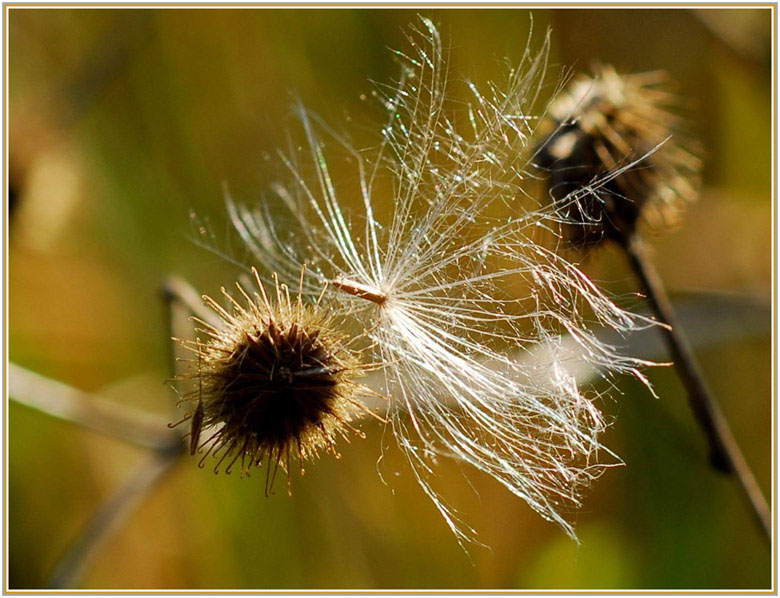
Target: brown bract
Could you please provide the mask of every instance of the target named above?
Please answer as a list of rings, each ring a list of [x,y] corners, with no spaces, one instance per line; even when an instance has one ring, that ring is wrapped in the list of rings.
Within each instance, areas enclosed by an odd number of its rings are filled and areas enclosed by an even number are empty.
[[[596,66],[594,77],[576,76],[549,107],[550,131],[538,147],[536,163],[549,173],[548,189],[565,224],[564,237],[574,249],[587,250],[609,239],[620,242],[631,236],[642,222],[657,230],[674,224],[680,207],[697,196],[700,165],[699,151],[681,132],[684,122],[670,110],[680,101],[671,91],[669,78],[663,71],[619,76],[612,66]]]
[[[239,462],[243,474],[253,467],[267,466],[266,495],[271,488],[280,462],[287,473],[289,489],[291,455],[302,461],[318,456],[320,449],[340,457],[335,448],[337,437],[365,436],[349,423],[359,413],[372,413],[356,398],[367,390],[353,380],[365,369],[348,349],[343,335],[335,329],[333,320],[317,305],[305,305],[300,297],[291,300],[289,290],[274,277],[275,294],[270,299],[254,268],[258,291],[249,295],[240,285],[236,285],[244,302],[239,302],[223,289],[223,293],[232,306],[228,311],[208,296],[203,299],[221,320],[223,325],[216,327],[197,319],[204,340],[180,342],[195,353],[191,370],[179,378],[195,381],[196,387],[183,398],[196,406],[182,421],[191,421],[190,451],[203,453],[199,463],[202,468],[209,454],[216,458],[215,473],[224,465],[226,474]]]

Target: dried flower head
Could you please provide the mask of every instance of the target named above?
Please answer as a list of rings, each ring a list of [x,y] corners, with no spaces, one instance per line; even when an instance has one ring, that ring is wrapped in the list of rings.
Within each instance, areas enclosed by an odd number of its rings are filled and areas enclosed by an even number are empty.
[[[365,435],[350,424],[356,415],[370,413],[357,398],[362,388],[353,380],[363,369],[346,345],[345,338],[335,327],[333,320],[318,304],[304,304],[301,294],[293,301],[286,285],[274,281],[275,295],[270,299],[254,269],[257,291],[250,296],[240,284],[236,284],[244,305],[221,289],[232,307],[225,309],[208,296],[203,298],[220,320],[218,327],[198,319],[205,341],[179,341],[195,353],[194,370],[180,377],[194,381],[197,388],[184,397],[196,407],[183,421],[191,421],[190,453],[202,452],[201,468],[210,454],[216,457],[215,474],[225,462],[227,474],[239,460],[242,473],[248,474],[252,467],[267,463],[266,494],[272,486],[277,467],[281,463],[287,474],[289,489],[291,454],[297,456],[301,464],[323,450],[338,456],[335,446],[338,436],[347,438],[349,433],[361,437]],[[205,431],[206,440],[201,441],[201,431]]]
[[[692,143],[682,135],[683,121],[670,110],[679,100],[669,89],[669,78],[663,71],[619,76],[612,66],[596,65],[594,77],[583,75],[576,76],[549,107],[552,130],[539,146],[536,163],[549,172],[549,191],[565,223],[565,236],[570,245],[580,250],[594,247],[606,240],[621,241],[632,236],[641,220],[655,229],[673,224],[681,205],[694,200],[697,194],[700,163]]]
[[[536,55],[527,47],[519,66],[510,70],[506,86],[490,85],[486,95],[468,80],[463,87],[464,97],[450,97],[440,35],[431,21],[421,18],[422,28],[410,34],[411,55],[397,53],[404,69],[400,81],[375,92],[387,116],[376,148],[359,150],[305,109],[298,110],[306,137],[302,150],[281,156],[290,178],[273,186],[273,194],[254,209],[228,202],[230,217],[255,263],[289,281],[306,264],[302,293],[313,297],[328,283],[322,302],[339,314],[346,331],[365,342],[354,347],[372,361],[381,363],[379,392],[390,399],[388,418],[397,443],[408,457],[416,477],[460,541],[473,539],[473,534],[433,487],[433,470],[439,456],[458,458],[489,474],[541,514],[575,536],[567,513],[579,504],[581,488],[603,472],[607,452],[597,439],[605,424],[591,397],[581,392],[567,366],[565,352],[555,350],[564,332],[573,338],[591,365],[607,372],[636,371],[637,362],[619,357],[590,333],[585,323],[588,313],[622,332],[637,323],[612,303],[575,267],[533,241],[534,233],[547,217],[532,211],[517,216],[527,162],[520,157],[527,152],[535,121],[530,115],[545,72],[549,38]],[[347,210],[349,198],[359,199],[358,207]]]

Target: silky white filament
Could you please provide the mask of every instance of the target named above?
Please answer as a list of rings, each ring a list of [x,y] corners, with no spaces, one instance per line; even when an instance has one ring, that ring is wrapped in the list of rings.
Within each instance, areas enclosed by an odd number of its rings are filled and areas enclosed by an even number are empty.
[[[250,209],[228,200],[229,214],[255,265],[267,275],[277,273],[280,280],[297,281],[304,263],[307,269],[302,292],[315,296],[329,283],[321,302],[340,314],[345,325],[367,341],[355,349],[365,360],[382,364],[380,392],[390,399],[388,420],[398,444],[407,455],[418,480],[461,542],[475,536],[432,487],[431,478],[437,455],[460,459],[487,473],[575,538],[568,514],[579,505],[581,488],[618,460],[598,443],[605,423],[591,396],[585,396],[566,367],[567,352],[560,341],[566,334],[599,371],[637,373],[639,362],[619,356],[590,333],[585,322],[596,320],[623,332],[644,324],[618,308],[577,268],[534,240],[553,216],[523,192],[535,120],[532,116],[546,70],[549,35],[535,54],[528,43],[518,66],[510,71],[505,85],[488,85],[486,93],[466,81],[467,102],[452,99],[440,36],[433,23],[424,17],[409,36],[410,52],[398,55],[404,71],[396,85],[376,87],[386,118],[375,150],[359,150],[302,107],[298,113],[305,137],[303,150],[280,156],[290,175],[259,205]],[[359,210],[346,210],[359,197]]]

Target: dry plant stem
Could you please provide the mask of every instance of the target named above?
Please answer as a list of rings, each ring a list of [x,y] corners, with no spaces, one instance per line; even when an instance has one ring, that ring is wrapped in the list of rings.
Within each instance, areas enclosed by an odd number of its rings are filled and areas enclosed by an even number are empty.
[[[202,296],[187,282],[182,277],[172,276],[165,281],[162,287],[162,293],[167,305],[170,318],[169,323],[172,336],[179,336],[184,329],[180,330],[173,305],[177,304],[184,308],[187,317],[194,316],[214,326],[220,326],[220,320],[216,318],[213,312],[204,307]]]
[[[76,585],[104,542],[163,479],[184,453],[184,446],[178,434],[168,431],[166,424],[157,422],[155,427],[159,436],[159,430],[164,430],[163,441],[152,447],[156,453],[141,465],[129,479],[103,502],[57,564],[47,584],[49,588],[67,588]],[[183,307],[187,317],[193,314],[209,317],[200,306],[198,294],[184,280],[174,277],[165,282],[162,289],[166,312],[169,337],[185,334],[186,320],[175,306]],[[176,374],[176,359],[175,346],[171,347],[171,375]],[[55,404],[62,403],[55,398]]]
[[[147,448],[163,451],[170,443],[171,434],[166,428],[165,420],[141,410],[119,404],[79,390],[35,373],[15,364],[9,363],[9,395],[11,400],[56,418],[81,425],[91,430]]]
[[[641,238],[635,234],[620,243],[634,272],[639,279],[658,319],[668,326],[661,330],[675,366],[688,394],[689,403],[695,418],[710,446],[710,459],[713,466],[718,470],[735,475],[767,540],[771,542],[771,512],[751,470],[746,461],[722,412],[705,380],[690,346],[682,333],[675,314],[659,276],[647,257]]]
[[[47,583],[47,588],[71,588],[78,584],[81,576],[97,555],[99,549],[105,541],[133,512],[143,501],[146,496],[164,477],[178,461],[181,454],[180,443],[177,437],[174,444],[170,443],[167,451],[159,451],[140,466],[125,483],[115,490],[98,508],[59,561],[56,566]]]
[[[183,339],[191,334],[190,318],[193,316],[213,326],[219,326],[220,322],[210,310],[204,308],[202,297],[186,280],[177,276],[171,276],[165,280],[161,288],[162,296],[166,311],[165,315],[168,339],[178,338]],[[174,377],[177,372],[177,362],[179,358],[179,343],[171,341],[169,355],[169,370]],[[173,414],[177,411],[175,401],[173,407]]]

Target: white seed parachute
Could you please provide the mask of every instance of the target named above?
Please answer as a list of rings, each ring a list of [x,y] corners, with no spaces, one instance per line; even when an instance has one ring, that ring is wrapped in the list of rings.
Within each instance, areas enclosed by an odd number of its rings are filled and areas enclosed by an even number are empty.
[[[389,398],[387,419],[398,444],[407,455],[421,487],[433,501],[460,542],[473,540],[474,533],[433,489],[432,481],[437,455],[459,459],[492,476],[536,511],[575,537],[568,515],[580,504],[580,490],[617,459],[598,443],[605,423],[593,400],[579,389],[565,362],[571,351],[557,350],[564,335],[573,340],[590,365],[605,373],[637,372],[639,362],[619,356],[588,332],[587,320],[625,332],[642,324],[604,296],[580,270],[533,240],[552,217],[522,191],[536,118],[532,118],[547,67],[549,35],[536,53],[528,42],[519,65],[509,71],[505,86],[488,85],[484,94],[472,83],[463,81],[465,98],[453,98],[440,35],[432,22],[422,17],[407,37],[411,51],[397,54],[403,72],[396,84],[375,88],[387,116],[375,148],[360,151],[303,107],[297,111],[306,138],[300,149],[280,156],[289,174],[258,206],[247,207],[228,200],[229,214],[255,265],[268,276],[276,272],[280,280],[297,281],[305,264],[304,294],[316,297],[328,283],[322,302],[340,314],[344,326],[366,340],[358,350],[364,360],[382,364],[378,391]]]

